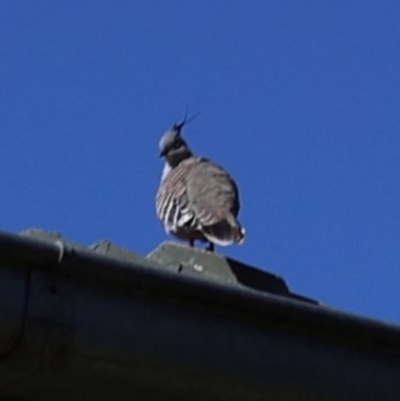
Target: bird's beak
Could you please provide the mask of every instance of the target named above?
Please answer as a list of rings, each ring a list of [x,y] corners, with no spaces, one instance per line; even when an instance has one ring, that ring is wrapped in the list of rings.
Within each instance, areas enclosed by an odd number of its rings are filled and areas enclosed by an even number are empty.
[[[165,156],[166,154],[166,150],[165,149],[161,151],[160,150],[159,157],[161,158]]]

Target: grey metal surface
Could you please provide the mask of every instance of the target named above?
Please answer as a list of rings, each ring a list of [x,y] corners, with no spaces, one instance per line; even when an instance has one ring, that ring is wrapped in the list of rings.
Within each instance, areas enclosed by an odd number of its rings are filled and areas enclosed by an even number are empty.
[[[345,400],[400,400],[400,331],[398,327],[356,317],[322,307],[221,282],[165,270],[147,259],[148,267],[83,249],[65,246],[63,256],[60,260],[60,246],[35,239],[0,233],[0,355],[0,399],[7,398],[49,400],[166,400],[179,399],[202,400]],[[5,352],[22,329],[23,335],[11,355]],[[26,302],[28,306],[25,327],[21,323]],[[26,293],[27,278],[30,277],[30,292]]]
[[[200,249],[194,249],[184,245],[174,242],[164,242],[146,257],[150,261],[158,263],[161,266],[167,267],[179,273],[191,275],[209,280],[215,280],[226,285],[239,285],[284,296],[290,296],[289,288],[283,279],[271,273],[257,269],[253,267],[215,253],[211,253]]]

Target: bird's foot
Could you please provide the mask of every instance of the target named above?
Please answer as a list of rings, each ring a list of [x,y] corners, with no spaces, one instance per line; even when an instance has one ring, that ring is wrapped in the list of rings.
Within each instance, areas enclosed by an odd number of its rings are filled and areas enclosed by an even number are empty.
[[[210,242],[209,242],[206,248],[206,250],[210,252],[214,252],[214,244]]]

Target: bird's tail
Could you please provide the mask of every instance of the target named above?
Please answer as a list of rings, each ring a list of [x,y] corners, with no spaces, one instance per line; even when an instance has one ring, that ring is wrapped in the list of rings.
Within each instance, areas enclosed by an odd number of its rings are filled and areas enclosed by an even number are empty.
[[[213,243],[221,246],[225,246],[229,245],[233,243],[242,244],[245,238],[245,230],[240,224],[234,217],[233,215],[228,215],[225,219],[221,220],[215,224],[208,226],[203,226],[202,229],[204,235],[209,241]]]

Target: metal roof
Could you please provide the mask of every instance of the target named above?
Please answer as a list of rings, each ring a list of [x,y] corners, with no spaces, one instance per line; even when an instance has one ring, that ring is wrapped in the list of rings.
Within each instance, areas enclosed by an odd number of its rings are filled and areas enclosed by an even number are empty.
[[[162,245],[145,258],[105,241],[88,248],[67,241],[57,234],[31,230],[18,235],[0,232],[0,399],[81,400],[85,399],[142,400],[199,399],[232,400],[396,400],[400,400],[400,327],[340,312],[301,295],[291,292],[282,278],[218,255],[168,243]]]

